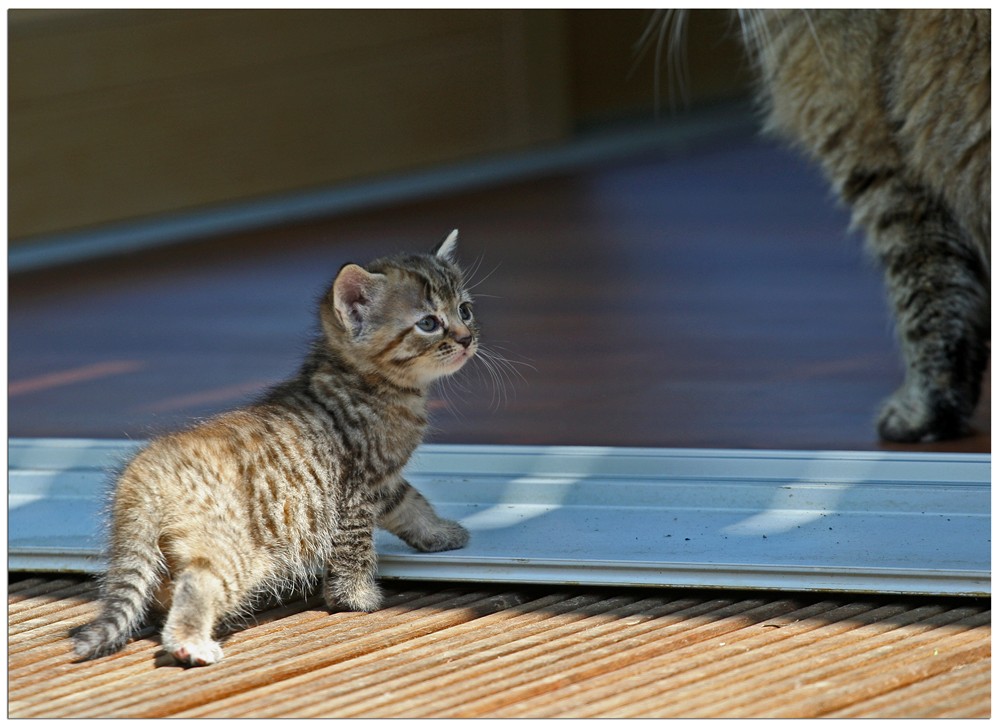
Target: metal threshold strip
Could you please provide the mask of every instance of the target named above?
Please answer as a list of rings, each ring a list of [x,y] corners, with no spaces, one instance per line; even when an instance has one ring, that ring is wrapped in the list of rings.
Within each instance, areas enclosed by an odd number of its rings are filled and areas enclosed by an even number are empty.
[[[878,452],[817,452],[452,445],[423,445],[410,464],[407,476],[445,516],[460,519],[473,534],[466,549],[438,554],[419,554],[381,530],[376,537],[382,577],[435,580],[864,592],[984,596],[990,593],[990,455]],[[100,517],[108,470],[142,443],[108,440],[13,439],[9,441],[9,569],[27,571],[93,572],[100,570]]]

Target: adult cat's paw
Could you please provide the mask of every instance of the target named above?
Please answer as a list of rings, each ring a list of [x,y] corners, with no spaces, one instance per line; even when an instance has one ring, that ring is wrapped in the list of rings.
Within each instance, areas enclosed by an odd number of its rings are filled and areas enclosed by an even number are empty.
[[[884,405],[879,415],[877,425],[879,435],[883,440],[904,443],[926,442],[957,438],[967,433],[966,416],[954,402],[949,401],[943,397],[938,397],[917,391],[912,388],[905,387],[897,391]]]
[[[349,611],[372,612],[378,610],[381,606],[383,597],[380,588],[373,581],[351,581],[344,579],[334,581],[328,580],[324,587],[324,599],[328,608],[332,611]]]

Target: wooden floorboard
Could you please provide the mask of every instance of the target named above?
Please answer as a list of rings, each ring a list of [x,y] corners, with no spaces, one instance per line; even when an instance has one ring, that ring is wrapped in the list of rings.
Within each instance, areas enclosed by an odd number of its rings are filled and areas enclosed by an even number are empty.
[[[10,277],[9,284],[9,433],[13,436],[148,437],[242,402],[295,369],[311,333],[315,300],[340,265],[402,250],[427,249],[453,227],[461,229],[460,256],[473,273],[484,346],[523,364],[498,387],[480,363],[439,388],[430,442],[819,449],[881,449],[872,422],[879,403],[901,383],[901,368],[878,273],[864,255],[860,238],[847,234],[848,214],[833,203],[826,185],[810,165],[774,144],[739,136],[706,143],[680,155],[649,152],[613,163],[443,197]],[[990,451],[988,377],[973,436],[924,449]]]
[[[862,598],[851,596],[624,589],[599,589],[386,583],[387,606],[373,614],[329,614],[314,597],[264,612],[225,639],[223,661],[209,668],[181,669],[165,656],[153,631],[136,639],[116,656],[75,664],[65,632],[95,615],[95,588],[89,578],[41,578],[13,582],[9,644],[9,716],[78,718],[229,717],[887,717],[988,716],[990,712],[990,610],[985,600]]]

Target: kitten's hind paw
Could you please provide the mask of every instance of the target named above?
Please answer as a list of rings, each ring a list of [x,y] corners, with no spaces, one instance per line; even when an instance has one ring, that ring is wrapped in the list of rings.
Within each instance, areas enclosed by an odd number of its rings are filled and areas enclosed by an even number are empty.
[[[70,630],[69,635],[73,641],[73,649],[76,656],[82,661],[93,659],[111,654],[121,649],[127,641],[127,634],[119,632],[113,625],[100,620],[92,623],[76,627]]]
[[[218,662],[222,659],[223,653],[219,644],[211,640],[190,642],[173,645],[166,649],[179,663],[191,666],[207,666]]]

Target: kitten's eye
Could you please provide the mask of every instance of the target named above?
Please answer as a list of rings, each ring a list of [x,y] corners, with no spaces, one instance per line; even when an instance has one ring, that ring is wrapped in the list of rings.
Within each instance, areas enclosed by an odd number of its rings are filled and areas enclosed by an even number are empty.
[[[422,318],[416,323],[416,327],[420,330],[426,333],[431,333],[437,330],[441,325],[439,319],[432,315],[429,315]]]
[[[459,313],[461,318],[463,322],[468,322],[472,320],[473,316],[472,305],[467,302],[463,302],[459,307]]]

